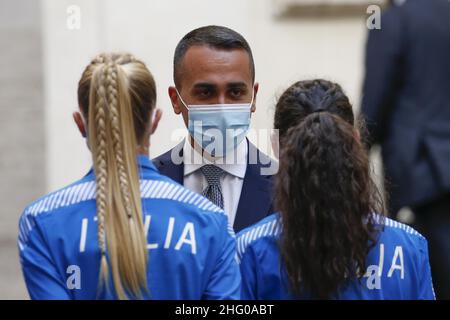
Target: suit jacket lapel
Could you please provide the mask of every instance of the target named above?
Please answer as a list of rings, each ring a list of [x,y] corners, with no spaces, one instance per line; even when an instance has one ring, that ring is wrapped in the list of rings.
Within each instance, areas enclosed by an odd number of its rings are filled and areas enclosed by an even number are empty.
[[[154,160],[155,166],[159,169],[160,173],[183,185],[184,175],[184,164],[182,160],[183,159],[183,151],[184,139],[183,141],[167,152]],[[174,162],[172,159],[172,153],[177,161],[181,159],[181,161]]]
[[[272,175],[261,175],[261,169],[264,165],[260,164],[260,158],[262,155],[256,147],[247,140],[249,148],[249,155],[253,152],[257,152],[258,156],[258,161],[254,164],[249,163],[249,156],[247,159],[247,169],[244,179],[234,225],[234,230],[237,232],[246,227],[253,224],[272,213]]]

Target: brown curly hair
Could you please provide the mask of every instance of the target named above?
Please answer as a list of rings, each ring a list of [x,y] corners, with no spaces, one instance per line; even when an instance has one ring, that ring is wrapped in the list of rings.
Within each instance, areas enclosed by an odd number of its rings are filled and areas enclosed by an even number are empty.
[[[310,294],[312,298],[325,299],[331,298],[347,280],[361,277],[365,270],[365,260],[370,249],[376,242],[378,231],[375,225],[373,213],[385,212],[382,197],[371,177],[368,153],[361,141],[357,130],[351,104],[339,85],[325,80],[299,81],[283,92],[276,106],[274,128],[279,129],[280,143],[280,167],[276,180],[276,208],[280,212],[283,231],[280,240],[280,249],[283,262],[287,272],[291,289],[296,296]]]

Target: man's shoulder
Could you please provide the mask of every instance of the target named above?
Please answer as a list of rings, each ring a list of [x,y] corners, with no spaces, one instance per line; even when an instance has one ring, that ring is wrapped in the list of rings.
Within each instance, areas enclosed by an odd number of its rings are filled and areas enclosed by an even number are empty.
[[[278,170],[278,161],[271,157],[256,146],[252,142],[248,140],[248,161],[247,165],[255,167],[260,169],[260,174],[269,178],[276,174]]]
[[[159,168],[161,166],[169,164],[181,164],[183,160],[183,150],[184,140],[179,143],[164,153],[158,156],[153,159],[154,164]]]

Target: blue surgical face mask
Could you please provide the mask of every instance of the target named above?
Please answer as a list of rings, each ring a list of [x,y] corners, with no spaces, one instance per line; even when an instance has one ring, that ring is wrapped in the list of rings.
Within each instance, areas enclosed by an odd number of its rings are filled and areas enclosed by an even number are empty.
[[[253,95],[250,103],[238,104],[221,104],[199,105],[189,105],[184,102],[177,89],[177,93],[182,103],[188,111],[188,131],[193,138],[206,152],[215,157],[222,157],[231,151],[235,150],[245,137],[249,129],[251,115],[251,107],[253,103]]]

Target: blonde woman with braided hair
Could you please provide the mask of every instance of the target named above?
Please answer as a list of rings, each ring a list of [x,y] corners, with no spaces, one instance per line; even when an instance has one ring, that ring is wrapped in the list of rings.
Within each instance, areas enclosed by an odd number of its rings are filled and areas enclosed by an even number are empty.
[[[222,209],[159,173],[148,157],[151,134],[155,131],[162,113],[156,109],[156,87],[152,76],[144,63],[127,54],[100,54],[85,69],[79,82],[78,93],[79,112],[74,113],[74,119],[92,154],[93,168],[83,178],[60,190],[51,193],[30,204],[20,218],[18,245],[25,282],[32,299],[239,299],[240,285],[239,268],[235,259],[235,236]]]

